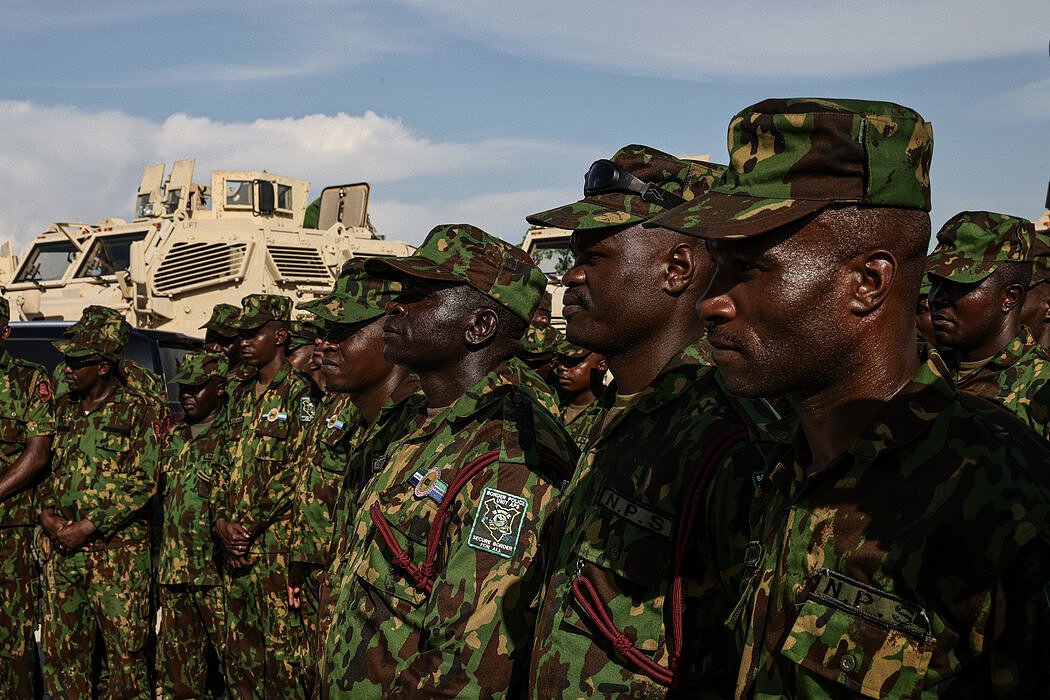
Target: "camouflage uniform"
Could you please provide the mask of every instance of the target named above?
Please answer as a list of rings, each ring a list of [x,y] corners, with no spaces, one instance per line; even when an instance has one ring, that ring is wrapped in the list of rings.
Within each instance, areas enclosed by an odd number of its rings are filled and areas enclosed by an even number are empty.
[[[749,545],[745,593],[729,622],[746,634],[737,697],[777,697],[791,687],[797,696],[936,697],[1033,697],[1050,684],[1050,649],[1043,633],[1050,624],[1050,608],[1043,589],[1050,577],[1045,466],[1050,450],[1003,409],[956,391],[940,358],[933,354],[908,387],[887,403],[847,453],[819,473],[803,476],[808,450],[798,430],[782,429],[775,436],[786,441],[759,487],[751,513],[755,540]]]
[[[315,407],[309,396],[309,380],[285,361],[260,397],[255,397],[255,372],[234,384],[227,390],[230,397],[226,444],[218,497],[213,500],[213,516],[244,526],[253,541],[247,553],[253,564],[240,569],[227,567],[223,573],[227,605],[226,666],[228,688],[255,687],[261,697],[297,697],[303,695],[298,664],[301,655],[302,633],[300,616],[288,609],[286,582],[291,542],[290,508],[298,467],[302,457],[304,429],[315,419]],[[236,322],[245,328],[257,327],[272,319],[287,321],[291,308],[288,298],[268,295],[250,295],[243,300],[242,314]]]
[[[520,360],[513,357],[491,370],[446,407],[434,409],[418,429],[389,447],[376,465],[377,472],[350,518],[348,560],[339,564],[342,576],[331,628],[326,637],[322,695],[331,697],[452,696],[459,694],[487,697],[504,693],[514,675],[525,671],[539,582],[535,565],[541,529],[577,451],[557,420],[545,409],[527,384],[532,381]],[[368,272],[397,279],[407,275],[471,285],[526,322],[532,318],[546,280],[523,252],[467,224],[436,227],[412,257],[368,260]]]
[[[226,406],[220,406],[218,416],[195,436],[190,424],[182,423],[169,432],[162,446],[160,468],[163,499],[163,531],[157,558],[157,576],[161,612],[157,650],[158,694],[163,697],[205,697],[207,693],[207,661],[209,645],[221,661],[225,631],[225,606],[222,595],[219,544],[212,528],[211,500],[217,472],[215,465],[224,447],[222,443]],[[186,355],[174,381],[179,384],[196,385],[207,381],[212,376],[226,377],[226,358],[211,354]]]
[[[29,698],[38,696],[39,677],[34,630],[36,623],[36,597],[39,591],[37,568],[31,552],[34,528],[40,518],[35,486],[31,485],[15,493],[0,503],[0,686],[10,697]],[[54,434],[51,388],[44,367],[12,357],[6,350],[0,348],[0,467],[6,472],[25,450],[27,440],[37,437],[48,437]],[[6,299],[0,299],[0,316],[6,325],[9,307]]]
[[[54,509],[57,516],[73,521],[90,520],[98,529],[83,551],[63,552],[52,546],[44,570],[46,590],[43,611],[44,676],[52,697],[91,698],[95,684],[91,672],[96,634],[101,634],[110,676],[100,696],[118,698],[146,698],[152,695],[147,675],[146,643],[148,638],[151,570],[147,506],[157,487],[158,444],[164,432],[155,407],[117,381],[110,397],[85,416],[77,397],[68,393],[56,400],[56,435],[53,451],[53,472],[41,489],[41,507]],[[87,330],[54,345],[67,356],[101,355],[115,361],[124,349],[98,330]]]
[[[933,354],[899,392],[876,408],[871,421],[843,454],[818,469],[800,425],[770,426],[769,436],[784,441],[759,484],[751,510],[752,541],[747,550],[744,593],[728,622],[739,631],[744,643],[736,697],[1035,697],[1049,687],[1050,660],[1045,636],[1050,610],[1044,587],[1050,578],[1047,530],[1047,446],[1001,407],[955,391],[943,362]],[[834,204],[929,210],[932,127],[912,110],[891,103],[809,99],[767,100],[741,111],[730,123],[730,171],[709,195],[653,222],[710,239],[761,236]]]
[[[110,336],[123,347],[127,345],[132,328],[119,311],[99,305],[91,305],[85,308],[80,319],[64,331],[64,336],[71,337],[83,330],[95,330]],[[167,416],[168,409],[166,387],[160,377],[140,364],[127,358],[120,358],[119,363],[120,370],[124,375],[126,388],[131,392],[140,394],[147,402],[154,403],[165,421],[169,420]],[[54,394],[58,398],[69,391],[64,374],[64,363],[59,362],[52,374],[52,383],[55,389]]]
[[[938,234],[938,245],[927,260],[927,275],[932,279],[942,278],[961,283],[978,283],[988,277],[1004,262],[1029,263],[1035,231],[1031,222],[1015,217],[983,211],[959,213],[948,221]],[[1027,328],[1022,327],[1020,334],[1011,340],[994,356],[978,368],[956,372],[954,376],[957,387],[962,391],[996,401],[1003,405],[1044,437],[1050,438],[1050,357]]]

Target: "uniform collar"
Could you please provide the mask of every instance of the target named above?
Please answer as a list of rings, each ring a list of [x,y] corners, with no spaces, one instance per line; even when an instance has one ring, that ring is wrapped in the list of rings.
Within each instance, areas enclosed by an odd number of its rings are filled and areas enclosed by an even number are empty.
[[[709,346],[705,340],[699,340],[688,345],[669,360],[653,380],[637,394],[631,409],[650,414],[690,389],[699,376],[712,367],[709,357]],[[615,380],[605,389],[597,401],[604,408],[610,408],[614,403],[619,388]]]
[[[467,420],[507,394],[527,384],[527,374],[530,370],[522,361],[515,357],[510,358],[489,372],[440,413],[429,423],[432,427],[446,421],[452,422]]]

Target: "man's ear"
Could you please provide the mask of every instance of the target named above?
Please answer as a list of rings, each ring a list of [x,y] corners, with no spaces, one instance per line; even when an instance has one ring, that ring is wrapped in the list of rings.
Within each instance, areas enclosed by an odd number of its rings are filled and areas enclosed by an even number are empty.
[[[852,283],[849,307],[852,312],[859,315],[864,315],[879,308],[886,300],[896,276],[898,264],[893,254],[885,250],[876,250],[857,257],[848,264],[852,266],[848,276]]]
[[[691,244],[679,241],[674,248],[668,251],[665,262],[665,288],[671,295],[678,295],[685,291],[692,282],[696,269],[696,257],[698,253]],[[706,250],[702,254],[706,254]]]
[[[281,327],[276,329],[274,335],[275,341],[275,345],[284,345],[287,341],[289,336],[289,332],[287,328]]]
[[[468,346],[475,347],[482,345],[492,339],[498,331],[499,323],[498,313],[492,309],[483,307],[475,310],[469,315],[467,327],[465,331],[464,340]]]
[[[1022,285],[1018,284],[1009,284],[1000,291],[1000,300],[1002,313],[1007,314],[1019,306],[1024,291]]]

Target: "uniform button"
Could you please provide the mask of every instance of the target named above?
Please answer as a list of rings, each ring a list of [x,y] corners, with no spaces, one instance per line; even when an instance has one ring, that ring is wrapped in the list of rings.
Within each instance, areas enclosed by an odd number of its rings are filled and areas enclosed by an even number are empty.
[[[618,558],[620,554],[620,548],[614,546],[609,549],[608,555],[609,559],[613,559],[613,560]]]
[[[842,671],[847,672],[851,672],[855,670],[856,666],[856,662],[855,658],[851,655],[845,655],[841,657],[839,665]]]

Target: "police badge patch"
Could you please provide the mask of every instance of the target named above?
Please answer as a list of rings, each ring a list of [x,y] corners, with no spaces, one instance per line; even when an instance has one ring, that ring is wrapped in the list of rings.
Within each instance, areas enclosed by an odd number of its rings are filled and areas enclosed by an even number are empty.
[[[513,557],[523,522],[524,514],[528,507],[528,500],[490,488],[485,488],[473,524],[468,543],[470,547],[508,558]]]
[[[316,408],[315,405],[309,397],[303,396],[300,401],[300,405],[299,420],[306,423],[311,422],[315,419]]]

